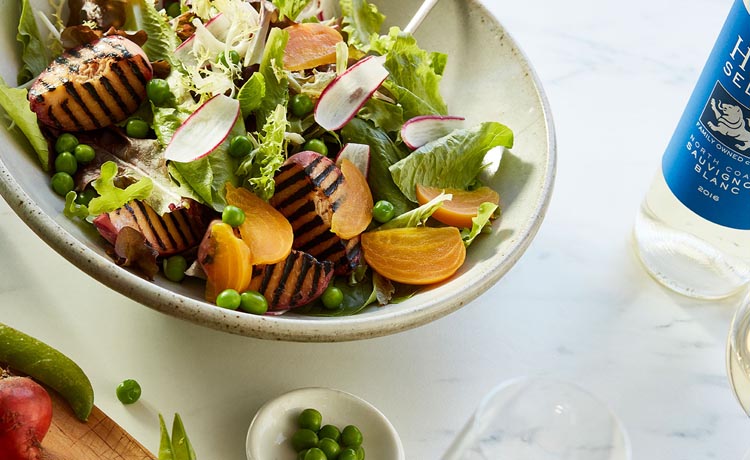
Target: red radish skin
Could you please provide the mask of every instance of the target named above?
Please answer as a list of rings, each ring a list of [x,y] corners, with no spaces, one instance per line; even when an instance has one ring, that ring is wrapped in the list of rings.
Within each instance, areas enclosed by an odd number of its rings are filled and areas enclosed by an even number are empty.
[[[52,413],[52,404],[50,396],[44,388],[29,378],[23,377],[5,377],[0,380],[0,451],[4,460],[42,460],[42,454],[41,443],[51,425]]]

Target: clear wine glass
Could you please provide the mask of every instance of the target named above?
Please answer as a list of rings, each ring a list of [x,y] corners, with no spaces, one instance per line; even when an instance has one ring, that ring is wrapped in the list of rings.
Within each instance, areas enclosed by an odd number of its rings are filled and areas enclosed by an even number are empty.
[[[571,383],[545,378],[524,377],[508,381],[498,386],[485,397],[441,460],[629,460],[631,456],[629,439],[621,423],[607,405],[579,386]]]
[[[728,336],[726,359],[728,377],[735,396],[745,412],[750,416],[750,291],[742,301],[733,318]],[[746,459],[750,460],[750,455],[746,455]]]

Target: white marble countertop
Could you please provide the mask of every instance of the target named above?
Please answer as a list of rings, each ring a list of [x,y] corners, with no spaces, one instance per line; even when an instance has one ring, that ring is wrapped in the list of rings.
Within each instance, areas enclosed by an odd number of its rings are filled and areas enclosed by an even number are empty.
[[[630,435],[634,459],[740,459],[750,447],[750,422],[732,396],[724,366],[726,334],[738,297],[721,302],[698,302],[674,295],[653,282],[642,270],[631,248],[630,234],[633,217],[657,167],[660,157],[730,6],[730,0],[635,0],[627,3],[593,0],[506,2],[485,1],[530,57],[549,97],[557,129],[559,153],[557,180],[552,202],[542,229],[523,258],[497,285],[460,311],[427,325],[392,336],[363,341],[332,344],[279,343],[229,335],[173,319],[139,305],[95,281],[64,260],[27,229],[4,202],[0,204],[0,318],[71,353],[92,378],[99,407],[155,452],[159,438],[156,412],[181,414],[201,459],[243,460],[245,432],[253,415],[263,402],[287,390],[305,386],[330,386],[354,393],[376,405],[396,425],[410,460],[437,460],[485,393],[501,381],[520,375],[544,375],[578,382],[607,402],[621,419]],[[136,378],[144,387],[143,399],[133,407],[119,404],[113,390],[124,378]],[[86,339],[96,329],[98,344]]]

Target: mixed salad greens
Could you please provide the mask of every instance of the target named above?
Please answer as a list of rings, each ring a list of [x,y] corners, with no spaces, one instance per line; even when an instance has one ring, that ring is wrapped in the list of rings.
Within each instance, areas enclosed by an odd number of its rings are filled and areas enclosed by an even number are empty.
[[[291,308],[307,314],[351,315],[376,302],[383,305],[412,294],[418,286],[446,279],[463,263],[465,249],[499,214],[499,198],[478,180],[489,150],[513,147],[513,132],[494,120],[466,128],[461,117],[451,116],[439,88],[448,56],[420,48],[413,36],[395,27],[382,34],[384,16],[366,0],[168,0],[157,5],[148,0],[51,0],[52,14],[45,14],[23,0],[18,30],[20,67],[15,87],[0,78],[0,103],[13,128],[24,132],[42,167],[51,174],[51,188],[65,198],[64,211],[69,218],[93,224],[111,244],[114,259],[152,278],[161,268],[169,280],[181,281],[185,275],[207,279],[207,298],[221,306],[260,313],[280,313]],[[283,257],[270,256],[259,263],[252,253],[280,245]],[[307,232],[332,243],[324,248],[299,242]],[[443,263],[450,265],[442,274],[420,276]],[[456,232],[420,233],[423,229],[448,228]],[[80,129],[88,121],[94,128]]]

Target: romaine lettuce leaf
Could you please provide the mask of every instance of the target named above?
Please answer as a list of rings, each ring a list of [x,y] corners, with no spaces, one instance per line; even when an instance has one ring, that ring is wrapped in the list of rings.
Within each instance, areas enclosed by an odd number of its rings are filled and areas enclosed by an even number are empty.
[[[50,63],[51,57],[41,37],[34,14],[34,10],[28,0],[21,0],[21,12],[16,39],[21,45],[21,58],[22,64],[18,72],[17,81],[19,85],[26,83],[41,73]]]
[[[9,87],[0,76],[0,105],[15,126],[19,128],[31,145],[37,155],[42,167],[45,171],[49,169],[49,157],[48,142],[42,133],[35,113],[31,111],[27,97],[28,93],[26,89],[14,88]]]
[[[390,73],[388,79],[384,82],[384,86],[396,99],[403,108],[405,120],[416,116],[433,114],[438,115],[447,115],[447,106],[442,97],[439,87],[448,57],[443,53],[429,52],[420,48],[412,35],[404,33],[394,27],[390,31],[387,37],[376,40],[379,45],[373,47],[379,52],[386,55],[385,66]]]
[[[415,151],[410,155],[389,168],[394,182],[405,196],[416,203],[416,184],[420,184],[435,187],[466,189],[472,184],[482,168],[485,154],[491,149],[498,146],[509,148],[513,146],[513,133],[508,127],[496,122],[484,122],[472,128],[456,130],[452,133],[425,145]]]
[[[240,106],[243,118],[248,116],[259,107],[265,95],[265,80],[262,73],[256,72],[243,84],[238,93],[237,98],[240,102]]]
[[[174,51],[181,42],[176,33],[164,16],[157,11],[153,2],[142,0],[131,0],[126,3],[130,9],[126,26],[131,28],[131,30],[144,30],[148,35],[148,39],[142,48],[151,61],[164,60],[170,63],[174,69],[176,63],[173,57]]]
[[[472,229],[461,229],[461,235],[465,246],[468,247],[479,234],[490,228],[491,219],[495,217],[498,206],[493,203],[486,202],[481,204],[478,209],[477,215],[472,220]]]
[[[286,117],[286,108],[282,105],[278,105],[261,130],[258,141],[259,145],[240,165],[237,171],[238,176],[244,177],[250,189],[260,197],[267,200],[274,194],[275,188],[274,175],[286,159],[286,132],[288,125]]]
[[[150,178],[144,177],[124,189],[119,188],[114,184],[114,180],[118,172],[118,166],[113,162],[105,162],[101,167],[101,174],[99,178],[93,181],[92,185],[99,195],[91,200],[88,206],[89,214],[93,216],[112,211],[121,207],[130,201],[138,199],[143,200],[149,197],[153,188],[153,183]]]
[[[384,15],[380,13],[375,5],[370,3],[365,0],[340,0],[342,14],[343,30],[347,35],[349,44],[365,52],[369,51],[371,42],[373,38],[378,36],[382,25],[385,19]]]
[[[382,129],[387,132],[392,133],[400,131],[401,127],[404,122],[404,116],[403,109],[400,105],[391,103],[378,99],[370,98],[366,104],[360,110],[357,115],[360,118],[371,121],[377,127]]]
[[[414,208],[413,204],[407,199],[394,182],[389,171],[390,167],[406,157],[408,153],[403,147],[396,144],[383,130],[376,128],[369,122],[355,117],[342,130],[343,143],[353,143],[366,144],[370,146],[370,170],[368,176],[368,180],[373,196],[374,201],[385,200],[390,201],[394,206],[396,215],[402,214]]]

